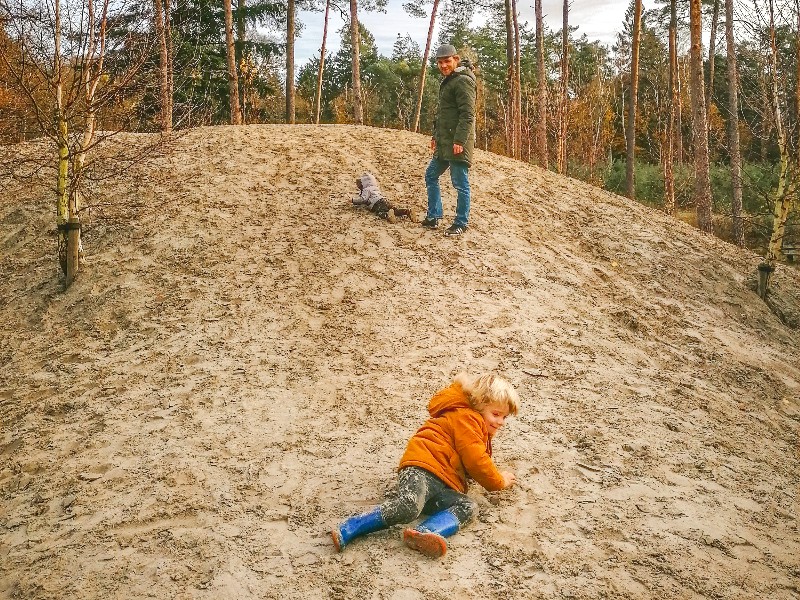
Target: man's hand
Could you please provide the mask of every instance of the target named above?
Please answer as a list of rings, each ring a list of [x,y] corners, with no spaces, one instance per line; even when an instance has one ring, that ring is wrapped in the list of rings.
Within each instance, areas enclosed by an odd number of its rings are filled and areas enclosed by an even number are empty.
[[[455,154],[459,154],[463,152],[463,146],[454,143],[453,146],[453,153]]]
[[[436,148],[436,142],[434,138],[431,138],[430,143],[430,148],[432,152],[435,152]]]
[[[503,478],[504,482],[504,490],[512,486],[516,483],[516,479],[515,475],[511,472],[507,471],[503,471],[501,474]]]

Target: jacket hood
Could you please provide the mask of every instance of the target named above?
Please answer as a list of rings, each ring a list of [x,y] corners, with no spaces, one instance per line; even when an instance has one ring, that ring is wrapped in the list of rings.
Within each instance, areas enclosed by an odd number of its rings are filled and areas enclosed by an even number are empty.
[[[370,172],[366,172],[360,177],[360,181],[363,189],[375,188],[379,187],[376,178]]]
[[[437,417],[451,410],[462,408],[470,408],[467,397],[459,383],[453,383],[448,387],[436,393],[431,399],[429,403],[428,408],[431,417]]]
[[[453,75],[457,74],[460,75],[465,75],[469,77],[474,81],[476,78],[468,63],[467,66],[463,64],[459,66],[453,71]]]

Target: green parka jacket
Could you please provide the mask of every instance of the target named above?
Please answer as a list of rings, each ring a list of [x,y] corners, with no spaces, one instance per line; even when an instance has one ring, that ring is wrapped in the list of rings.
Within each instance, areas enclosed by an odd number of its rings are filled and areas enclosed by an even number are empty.
[[[436,145],[434,157],[449,161],[464,161],[471,167],[475,138],[475,121],[476,87],[475,76],[469,68],[461,66],[441,81],[439,93],[439,102],[437,118],[434,123],[433,135]],[[461,145],[464,149],[462,153],[454,155],[453,150],[454,143]]]

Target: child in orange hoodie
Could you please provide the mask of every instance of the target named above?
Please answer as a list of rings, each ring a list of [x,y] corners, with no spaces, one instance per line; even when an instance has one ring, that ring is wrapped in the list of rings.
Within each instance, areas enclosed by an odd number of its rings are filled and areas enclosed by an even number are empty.
[[[404,529],[404,544],[432,558],[444,555],[447,548],[445,538],[455,533],[473,517],[478,504],[466,494],[470,477],[490,491],[506,489],[516,482],[513,472],[497,470],[493,462],[491,441],[509,414],[517,415],[520,399],[509,382],[495,374],[471,375],[460,373],[450,386],[436,393],[429,403],[428,409],[431,416],[410,440],[401,459],[394,492],[387,501],[363,514],[351,517],[333,529],[331,533],[336,550],[340,551],[355,537],[383,529],[395,524],[408,523],[422,514],[431,515],[416,527]]]

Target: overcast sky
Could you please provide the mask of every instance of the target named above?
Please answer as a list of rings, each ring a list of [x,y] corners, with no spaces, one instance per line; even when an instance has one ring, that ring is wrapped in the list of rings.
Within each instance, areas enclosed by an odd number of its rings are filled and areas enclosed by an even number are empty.
[[[571,0],[569,21],[571,27],[577,26],[576,37],[586,34],[590,41],[598,40],[609,45],[615,40],[615,35],[620,29],[629,0]],[[388,0],[386,13],[360,13],[359,18],[375,38],[379,53],[389,57],[398,34],[402,36],[408,34],[424,50],[429,22],[429,16],[421,19],[410,17],[402,8],[403,0]],[[295,60],[298,69],[310,58],[318,55],[323,31],[323,12],[300,12],[298,18],[303,24],[303,31],[296,44]],[[563,0],[543,0],[544,19],[551,30],[557,31],[561,30]],[[332,11],[329,26],[327,49],[334,54],[339,48],[339,35],[337,31],[344,25],[340,13]],[[532,0],[518,3],[522,21],[528,21],[533,29],[535,18]],[[644,0],[644,10],[655,7],[654,0]],[[434,31],[434,45],[437,39],[438,31]]]

